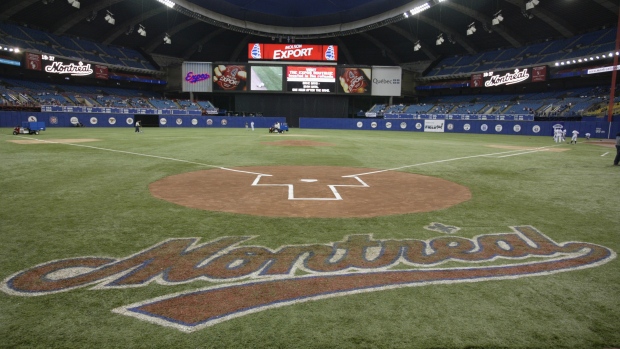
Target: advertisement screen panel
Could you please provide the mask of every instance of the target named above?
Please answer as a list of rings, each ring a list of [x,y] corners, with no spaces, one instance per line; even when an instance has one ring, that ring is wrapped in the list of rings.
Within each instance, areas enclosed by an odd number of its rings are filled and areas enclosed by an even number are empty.
[[[245,65],[233,64],[219,64],[214,66],[212,78],[213,82],[213,91],[228,91],[232,92],[239,91],[247,91],[247,68]]]
[[[182,67],[182,92],[212,92],[212,64],[204,62],[183,62]]]
[[[338,92],[340,93],[362,95],[370,95],[371,91],[372,71],[371,67],[338,67]]]
[[[533,67],[532,70],[532,82],[543,82],[547,80],[547,66],[540,66],[538,67]]]
[[[481,87],[484,85],[484,81],[483,74],[472,74],[471,78],[470,87],[475,88]]]
[[[332,61],[334,62],[338,60],[338,49],[337,45],[319,45],[297,44],[270,44],[250,43],[248,46],[248,59],[255,60],[310,61]]]
[[[535,82],[539,82],[546,81],[547,71],[547,66],[537,66],[539,67],[518,68],[510,70],[497,71],[483,72],[482,76],[484,83],[484,87],[510,86],[511,85]],[[472,83],[474,80],[474,76],[481,74],[474,74],[472,77]]]
[[[46,73],[64,75],[68,75],[76,77],[94,77],[94,66],[89,63],[85,63],[53,56],[49,55],[42,55],[42,65],[43,69]]]
[[[99,65],[95,65],[95,78],[100,79],[108,80],[109,79],[108,68],[107,66]]]
[[[25,52],[25,68],[31,70],[35,70],[40,71],[42,68],[42,59],[41,55],[34,53],[27,52],[26,54]]]
[[[262,66],[250,66],[250,90],[255,91],[283,91],[283,66]]]
[[[286,81],[288,92],[303,93],[335,93],[336,77],[336,67],[322,66],[287,66]]]
[[[372,66],[372,83],[371,92],[373,96],[400,96],[402,88],[401,81],[402,83],[402,68],[393,66]]]

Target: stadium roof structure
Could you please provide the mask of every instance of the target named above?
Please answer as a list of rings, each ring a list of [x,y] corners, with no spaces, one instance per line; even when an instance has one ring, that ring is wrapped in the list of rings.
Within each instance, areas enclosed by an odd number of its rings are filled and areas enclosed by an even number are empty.
[[[432,61],[439,58],[522,46],[533,43],[565,38],[608,27],[615,27],[618,20],[618,0],[347,0],[30,0],[4,0],[0,13],[0,21],[22,25],[60,35],[74,36],[110,45],[139,49],[149,54],[191,61],[247,61],[248,42],[334,44],[339,45],[339,64],[405,65]],[[440,33],[445,40],[440,46],[435,43]],[[503,21],[494,20],[499,13]],[[140,25],[144,30],[144,35],[139,34]],[[468,33],[472,25],[477,29]],[[419,50],[413,50],[419,41]]]

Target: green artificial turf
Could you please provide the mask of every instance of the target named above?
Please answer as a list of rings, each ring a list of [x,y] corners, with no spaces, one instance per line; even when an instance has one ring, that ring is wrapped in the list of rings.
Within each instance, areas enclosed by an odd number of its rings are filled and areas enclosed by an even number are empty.
[[[0,129],[0,239],[3,251],[0,255],[0,279],[6,280],[13,274],[53,260],[86,256],[124,258],[168,239],[198,237],[202,243],[226,236],[256,236],[247,245],[275,248],[286,245],[329,244],[352,234],[372,234],[374,239],[433,239],[443,235],[423,228],[433,221],[462,228],[454,235],[470,239],[483,234],[511,233],[511,226],[532,226],[558,243],[581,241],[620,251],[620,169],[611,165],[615,149],[585,143],[556,145],[550,137],[294,129],[283,135],[268,134],[266,130],[146,128],[144,133],[134,133],[132,128],[51,128],[37,136],[13,136],[10,129]],[[618,258],[599,266],[553,274],[498,280],[422,285],[355,294],[288,305],[243,316],[188,333],[115,313],[112,309],[174,293],[218,285],[203,280],[176,285],[149,284],[141,287],[109,289],[82,288],[40,296],[23,296],[0,292],[0,348],[607,348],[620,347],[620,275]],[[171,175],[214,168],[276,165],[333,166],[390,169],[445,179],[470,188],[472,199],[447,209],[431,212],[367,218],[275,218],[206,211],[182,207],[150,196],[148,184]],[[95,142],[67,144],[17,144],[9,141],[29,139],[48,140],[93,138]],[[268,146],[265,142],[304,140],[329,143],[334,146],[306,147]],[[491,146],[551,147],[546,151],[503,157],[515,151]],[[440,267],[472,267],[468,263],[451,262]],[[500,259],[484,265],[497,265],[515,262]]]

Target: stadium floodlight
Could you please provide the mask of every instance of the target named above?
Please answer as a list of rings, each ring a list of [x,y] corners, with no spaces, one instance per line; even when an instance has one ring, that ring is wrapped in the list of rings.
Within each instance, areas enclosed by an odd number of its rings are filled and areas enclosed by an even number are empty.
[[[475,23],[473,21],[468,27],[467,31],[467,35],[471,35],[475,33],[476,31]]]
[[[495,14],[495,16],[492,21],[492,25],[497,25],[504,20],[504,19],[501,13],[501,10]]]
[[[418,6],[414,8],[409,11],[412,16],[420,13],[430,8],[430,7],[429,3],[425,3],[422,5]]]
[[[137,32],[142,36],[146,36],[146,32],[144,27],[141,23],[139,26],[139,28]]]
[[[156,0],[159,2],[165,5],[170,8],[173,8],[175,5],[175,3],[169,0]]]
[[[77,0],[68,0],[68,3],[72,5],[74,7],[78,9],[80,8],[80,2]]]
[[[105,17],[104,18],[109,24],[114,25],[115,23],[115,19],[113,18],[113,14],[109,11],[107,11],[107,13]]]
[[[539,4],[539,0],[531,0],[526,3],[525,8],[527,10],[533,9],[535,6]]]
[[[419,39],[416,43],[415,41],[414,48],[413,46],[414,51],[419,51],[421,49],[421,45]]]
[[[171,39],[168,33],[166,33],[164,38],[163,39],[164,43],[167,44],[171,44]]]
[[[436,41],[436,45],[440,45],[445,41],[443,37],[443,33],[439,34]]]

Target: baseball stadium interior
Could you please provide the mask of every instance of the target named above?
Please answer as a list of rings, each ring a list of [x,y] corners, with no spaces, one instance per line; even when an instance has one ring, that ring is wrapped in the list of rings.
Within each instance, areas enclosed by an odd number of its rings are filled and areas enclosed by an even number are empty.
[[[412,119],[422,115],[529,115],[536,119],[587,120],[607,117],[611,88],[612,68],[619,55],[616,37],[619,5],[617,0],[504,0],[500,1],[480,0],[381,1],[377,0],[338,1],[316,0],[311,7],[300,1],[280,0],[269,1],[201,0],[172,1],[164,0],[6,0],[0,9],[0,108],[4,111],[41,111],[47,106],[102,108],[145,108],[155,110],[191,111],[203,115],[246,116],[283,116],[291,127],[299,127],[299,117]],[[385,96],[363,93],[356,95],[343,93],[295,94],[281,88],[274,91],[229,91],[189,92],[184,90],[181,69],[184,62],[211,62],[215,65],[252,64],[251,43],[299,45],[335,45],[339,49],[336,63],[340,68],[385,66],[402,68],[401,95]],[[44,61],[64,60],[105,70],[105,74],[94,77],[67,75],[39,66],[28,66],[27,54],[35,54]],[[539,78],[517,84],[483,84],[488,72],[517,71],[531,67]],[[620,97],[614,97],[613,115],[620,113]]]

